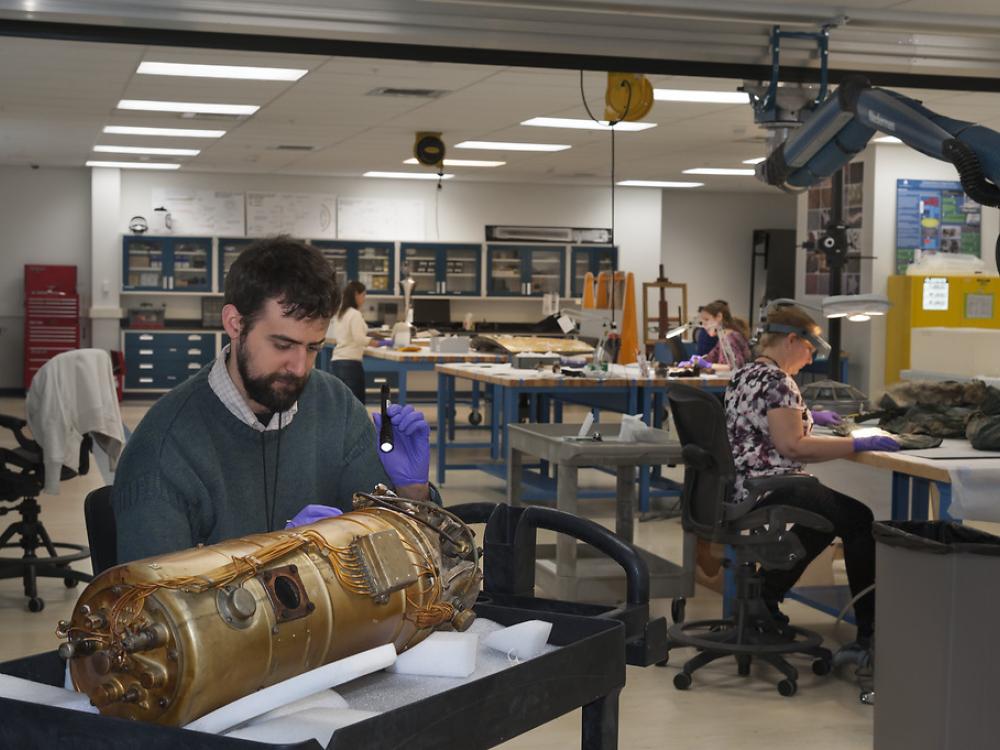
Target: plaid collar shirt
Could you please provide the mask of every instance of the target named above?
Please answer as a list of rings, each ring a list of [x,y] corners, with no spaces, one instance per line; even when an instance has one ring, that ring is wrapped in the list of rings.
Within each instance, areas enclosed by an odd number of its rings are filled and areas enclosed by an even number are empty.
[[[290,424],[298,409],[297,402],[284,412],[274,413],[266,426],[262,424],[241,395],[232,380],[227,369],[227,362],[230,352],[231,345],[226,345],[216,358],[208,377],[208,381],[212,390],[230,412],[242,422],[256,431],[261,432],[275,430],[286,427]]]

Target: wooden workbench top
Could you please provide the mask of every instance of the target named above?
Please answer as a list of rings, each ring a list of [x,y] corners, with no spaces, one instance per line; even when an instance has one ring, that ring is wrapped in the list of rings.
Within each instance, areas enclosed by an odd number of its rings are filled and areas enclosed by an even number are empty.
[[[374,347],[370,346],[365,348],[364,356],[379,359],[400,362],[459,363],[502,363],[508,360],[507,355],[475,352],[460,353],[432,352],[428,347],[422,347],[420,351],[415,352],[395,350],[389,347]]]
[[[710,377],[698,378],[640,378],[638,374],[626,371],[626,375],[613,375],[603,379],[584,377],[575,377],[538,370],[515,369],[509,365],[457,364],[439,364],[434,368],[438,373],[497,385],[515,385],[527,387],[536,387],[555,386],[567,388],[619,387],[646,386],[662,387],[676,383],[700,387],[724,387],[729,382],[727,378]]]

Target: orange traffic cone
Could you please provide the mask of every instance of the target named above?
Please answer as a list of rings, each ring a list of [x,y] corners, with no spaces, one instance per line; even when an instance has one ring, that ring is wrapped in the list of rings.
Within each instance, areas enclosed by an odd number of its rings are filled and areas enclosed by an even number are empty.
[[[637,361],[637,352],[639,347],[634,273],[630,272],[626,276],[625,289],[621,317],[621,344],[618,359],[619,364],[630,364]]]
[[[592,272],[586,272],[583,283],[583,291],[582,308],[587,309],[594,309],[595,303],[594,276]]]

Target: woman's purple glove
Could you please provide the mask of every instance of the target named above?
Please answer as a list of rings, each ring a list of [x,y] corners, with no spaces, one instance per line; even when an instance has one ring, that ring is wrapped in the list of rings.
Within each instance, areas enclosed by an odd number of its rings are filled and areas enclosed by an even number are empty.
[[[286,529],[310,524],[324,519],[342,515],[343,511],[339,508],[318,504],[309,504],[297,513],[294,518],[287,522]]]
[[[705,358],[700,355],[694,355],[691,359],[681,362],[675,366],[682,368],[690,368],[711,369],[714,364],[710,362]]]
[[[376,339],[374,345],[376,347],[388,347],[392,345],[392,338],[385,338],[383,339]]]
[[[841,424],[842,418],[837,412],[824,410],[810,410],[811,417],[815,425],[822,426],[831,426]]]
[[[402,407],[397,404],[389,404],[387,411],[393,430],[394,449],[387,453],[377,450],[384,468],[396,488],[414,484],[424,484],[428,483],[430,456],[429,427],[422,413],[409,406]],[[373,413],[376,434],[381,432],[381,413]]]
[[[853,448],[855,452],[876,451],[895,452],[900,450],[900,446],[898,442],[891,437],[883,435],[872,435],[874,436],[856,437],[853,438]]]

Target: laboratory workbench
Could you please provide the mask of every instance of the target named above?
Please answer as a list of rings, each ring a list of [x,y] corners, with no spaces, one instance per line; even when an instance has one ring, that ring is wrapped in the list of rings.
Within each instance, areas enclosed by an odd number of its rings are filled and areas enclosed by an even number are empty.
[[[652,431],[645,441],[621,442],[611,436],[600,440],[577,438],[580,426],[571,424],[520,424],[509,426],[507,501],[512,507],[520,504],[523,474],[524,457],[537,457],[555,465],[557,473],[556,509],[578,515],[578,471],[580,467],[613,466],[617,473],[615,534],[626,542],[633,543],[637,494],[636,469],[642,465],[681,464],[681,446],[677,440],[662,430]],[[562,600],[613,601],[621,597],[621,572],[610,559],[564,535],[559,535],[555,545],[539,545],[535,576],[543,589]],[[646,561],[650,575],[650,596],[654,598],[668,597],[677,599],[694,595],[695,545],[694,535],[685,531],[681,566],[641,549],[636,550]]]
[[[457,363],[435,365],[438,376],[438,424],[446,426],[437,432],[437,483],[444,484],[448,468],[484,468],[478,464],[449,464],[447,458],[449,443],[454,447],[480,447],[480,443],[456,443],[455,438],[452,404],[455,398],[455,380],[462,379],[487,386],[491,399],[490,432],[490,458],[495,463],[506,453],[508,426],[520,422],[520,397],[526,396],[537,401],[538,408],[532,408],[529,412],[540,417],[539,421],[550,421],[562,422],[562,407],[565,402],[629,414],[640,414],[650,426],[661,426],[664,397],[671,384],[680,383],[717,391],[723,390],[729,379],[713,376],[686,378],[640,377],[637,368],[614,365],[606,378],[576,377],[539,370],[520,370],[506,364]],[[639,491],[640,510],[649,511],[649,475],[647,470],[640,468]]]

